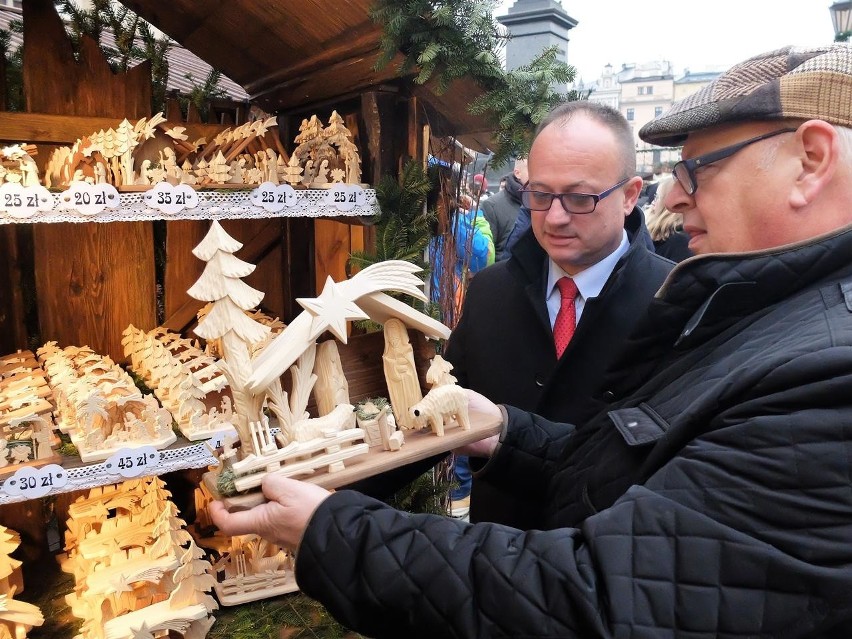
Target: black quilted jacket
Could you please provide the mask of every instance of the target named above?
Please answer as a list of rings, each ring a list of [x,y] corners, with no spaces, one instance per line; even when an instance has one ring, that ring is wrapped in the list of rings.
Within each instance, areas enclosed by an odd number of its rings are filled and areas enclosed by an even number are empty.
[[[672,272],[606,383],[608,410],[578,429],[565,428],[511,408],[498,451],[482,471],[483,478],[512,478],[502,489],[547,494],[546,531],[524,532],[492,524],[469,525],[442,517],[404,514],[349,490],[331,495],[314,514],[301,544],[296,569],[300,588],[323,602],[345,624],[368,635],[380,637],[852,637],[852,229],[804,244],[755,254],[699,257],[682,263]]]

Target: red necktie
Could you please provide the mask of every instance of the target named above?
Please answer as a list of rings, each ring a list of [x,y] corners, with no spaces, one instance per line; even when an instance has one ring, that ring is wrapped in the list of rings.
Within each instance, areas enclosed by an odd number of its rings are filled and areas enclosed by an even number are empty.
[[[568,277],[563,277],[557,281],[557,285],[560,290],[561,296],[561,305],[554,324],[553,332],[557,358],[560,358],[571,340],[575,330],[576,320],[576,312],[574,302],[578,293],[578,290],[574,280]]]

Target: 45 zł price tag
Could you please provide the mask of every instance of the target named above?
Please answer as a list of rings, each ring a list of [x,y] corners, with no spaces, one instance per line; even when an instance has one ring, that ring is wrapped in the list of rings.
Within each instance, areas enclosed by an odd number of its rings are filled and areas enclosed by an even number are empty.
[[[67,470],[56,464],[49,464],[41,467],[34,467],[30,466],[21,468],[5,481],[3,485],[3,490],[6,494],[31,499],[43,497],[53,490],[64,487],[68,481]]]
[[[107,472],[125,477],[137,477],[146,474],[155,474],[160,461],[160,452],[151,446],[142,446],[144,447],[122,449],[110,456],[104,463]]]

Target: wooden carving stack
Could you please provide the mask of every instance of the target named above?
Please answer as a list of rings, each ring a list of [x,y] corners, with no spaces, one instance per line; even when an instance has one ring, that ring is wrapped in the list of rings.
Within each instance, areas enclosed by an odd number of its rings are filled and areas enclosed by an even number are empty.
[[[37,155],[37,146],[30,144],[24,145],[12,145],[0,148],[0,183],[14,183],[25,187],[39,185],[38,168],[32,156]]]
[[[48,381],[56,401],[57,421],[60,430],[68,434],[85,462],[103,460],[122,448],[146,444],[162,449],[175,441],[176,437],[171,427],[172,418],[168,411],[162,408],[154,397],[141,394],[128,374],[109,358],[97,354],[87,347],[72,347],[58,348],[55,342],[49,342],[37,350],[38,356],[48,374]]]
[[[245,535],[230,537],[222,535],[217,529],[212,536],[205,534],[215,529],[207,513],[207,506],[213,498],[203,483],[195,492],[196,520],[192,530],[198,544],[214,553],[217,558],[211,565],[210,573],[215,579],[214,589],[220,605],[229,606],[272,597],[298,590],[294,572],[294,556],[285,550],[254,535]]]
[[[232,428],[232,398],[227,388],[227,380],[213,359],[189,340],[160,327],[147,333],[131,325],[123,333],[122,345],[131,367],[153,391],[162,404],[171,414],[184,436],[191,441],[213,437],[216,433]]]
[[[327,188],[337,183],[359,184],[361,179],[360,157],[351,133],[335,110],[325,128],[315,115],[303,122],[295,141],[298,145],[291,158],[278,137],[276,118],[259,119],[221,132],[209,142],[203,138],[189,142],[185,127],[170,125],[161,114],[132,123],[125,119],[113,128],[99,131],[76,141],[74,145],[55,149],[47,162],[43,182],[46,187],[65,189],[74,181],[111,184],[120,190],[143,190],[163,181],[176,185],[185,184],[198,188],[243,187],[265,183],[286,184],[301,188]],[[39,184],[37,168],[27,152],[33,145],[7,147],[8,153],[0,158],[9,164],[8,179],[26,186]]]
[[[54,433],[52,394],[45,379],[45,373],[30,351],[21,351],[17,353],[0,357],[0,474],[12,472],[24,463],[41,464],[51,463],[59,459],[52,449],[58,441]]]
[[[169,636],[169,631],[179,632],[184,639],[203,639],[215,620],[210,613],[218,607],[214,599],[206,594],[213,586],[213,579],[208,573],[210,565],[188,532],[161,479],[154,477],[93,489],[86,498],[80,498],[69,508],[68,531],[66,535],[66,554],[60,558],[61,568],[75,576],[75,590],[65,597],[74,614],[85,620],[78,639],[132,639]]]
[[[302,121],[298,134],[294,140],[298,145],[294,151],[290,163],[291,172],[287,173],[286,181],[292,185],[300,184],[312,188],[325,188],[335,183],[359,184],[361,180],[360,169],[360,156],[352,139],[352,135],[337,112],[333,110],[327,127],[323,127],[319,119],[314,115],[310,119]],[[291,170],[296,167],[302,170],[296,172]]]
[[[29,631],[35,626],[41,626],[44,622],[44,618],[39,608],[29,603],[15,600],[13,596],[23,590],[23,581],[20,570],[21,562],[12,558],[11,553],[20,545],[20,538],[17,533],[0,525],[0,639],[24,639]]]

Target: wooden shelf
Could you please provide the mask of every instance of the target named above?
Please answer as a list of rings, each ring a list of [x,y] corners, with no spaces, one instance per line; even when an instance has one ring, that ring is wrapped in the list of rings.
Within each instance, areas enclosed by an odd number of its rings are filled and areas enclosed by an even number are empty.
[[[159,475],[179,470],[204,468],[218,464],[218,460],[214,457],[204,441],[190,442],[180,436],[175,443],[159,451],[161,461],[140,476]],[[87,490],[100,486],[120,483],[133,477],[124,477],[113,469],[107,468],[106,462],[83,463],[78,457],[64,457],[60,464],[67,473],[68,482],[60,488],[53,488],[44,496],[50,496],[80,490]],[[14,475],[7,475],[0,484],[0,505],[27,501],[28,498],[7,493],[2,489],[5,482],[10,480]]]
[[[278,217],[370,217],[379,214],[375,189],[364,189],[366,203],[347,210],[324,203],[328,191],[320,189],[306,189],[297,191],[298,200],[294,205],[275,210],[254,205],[251,200],[255,188],[198,191],[198,206],[183,209],[171,215],[147,205],[145,198],[147,191],[120,193],[118,205],[90,215],[74,208],[67,208],[62,193],[50,193],[54,203],[45,205],[50,210],[36,211],[27,217],[12,215],[6,210],[0,208],[0,224],[29,223],[52,223],[67,222],[82,223],[95,222],[177,220],[264,219]]]

